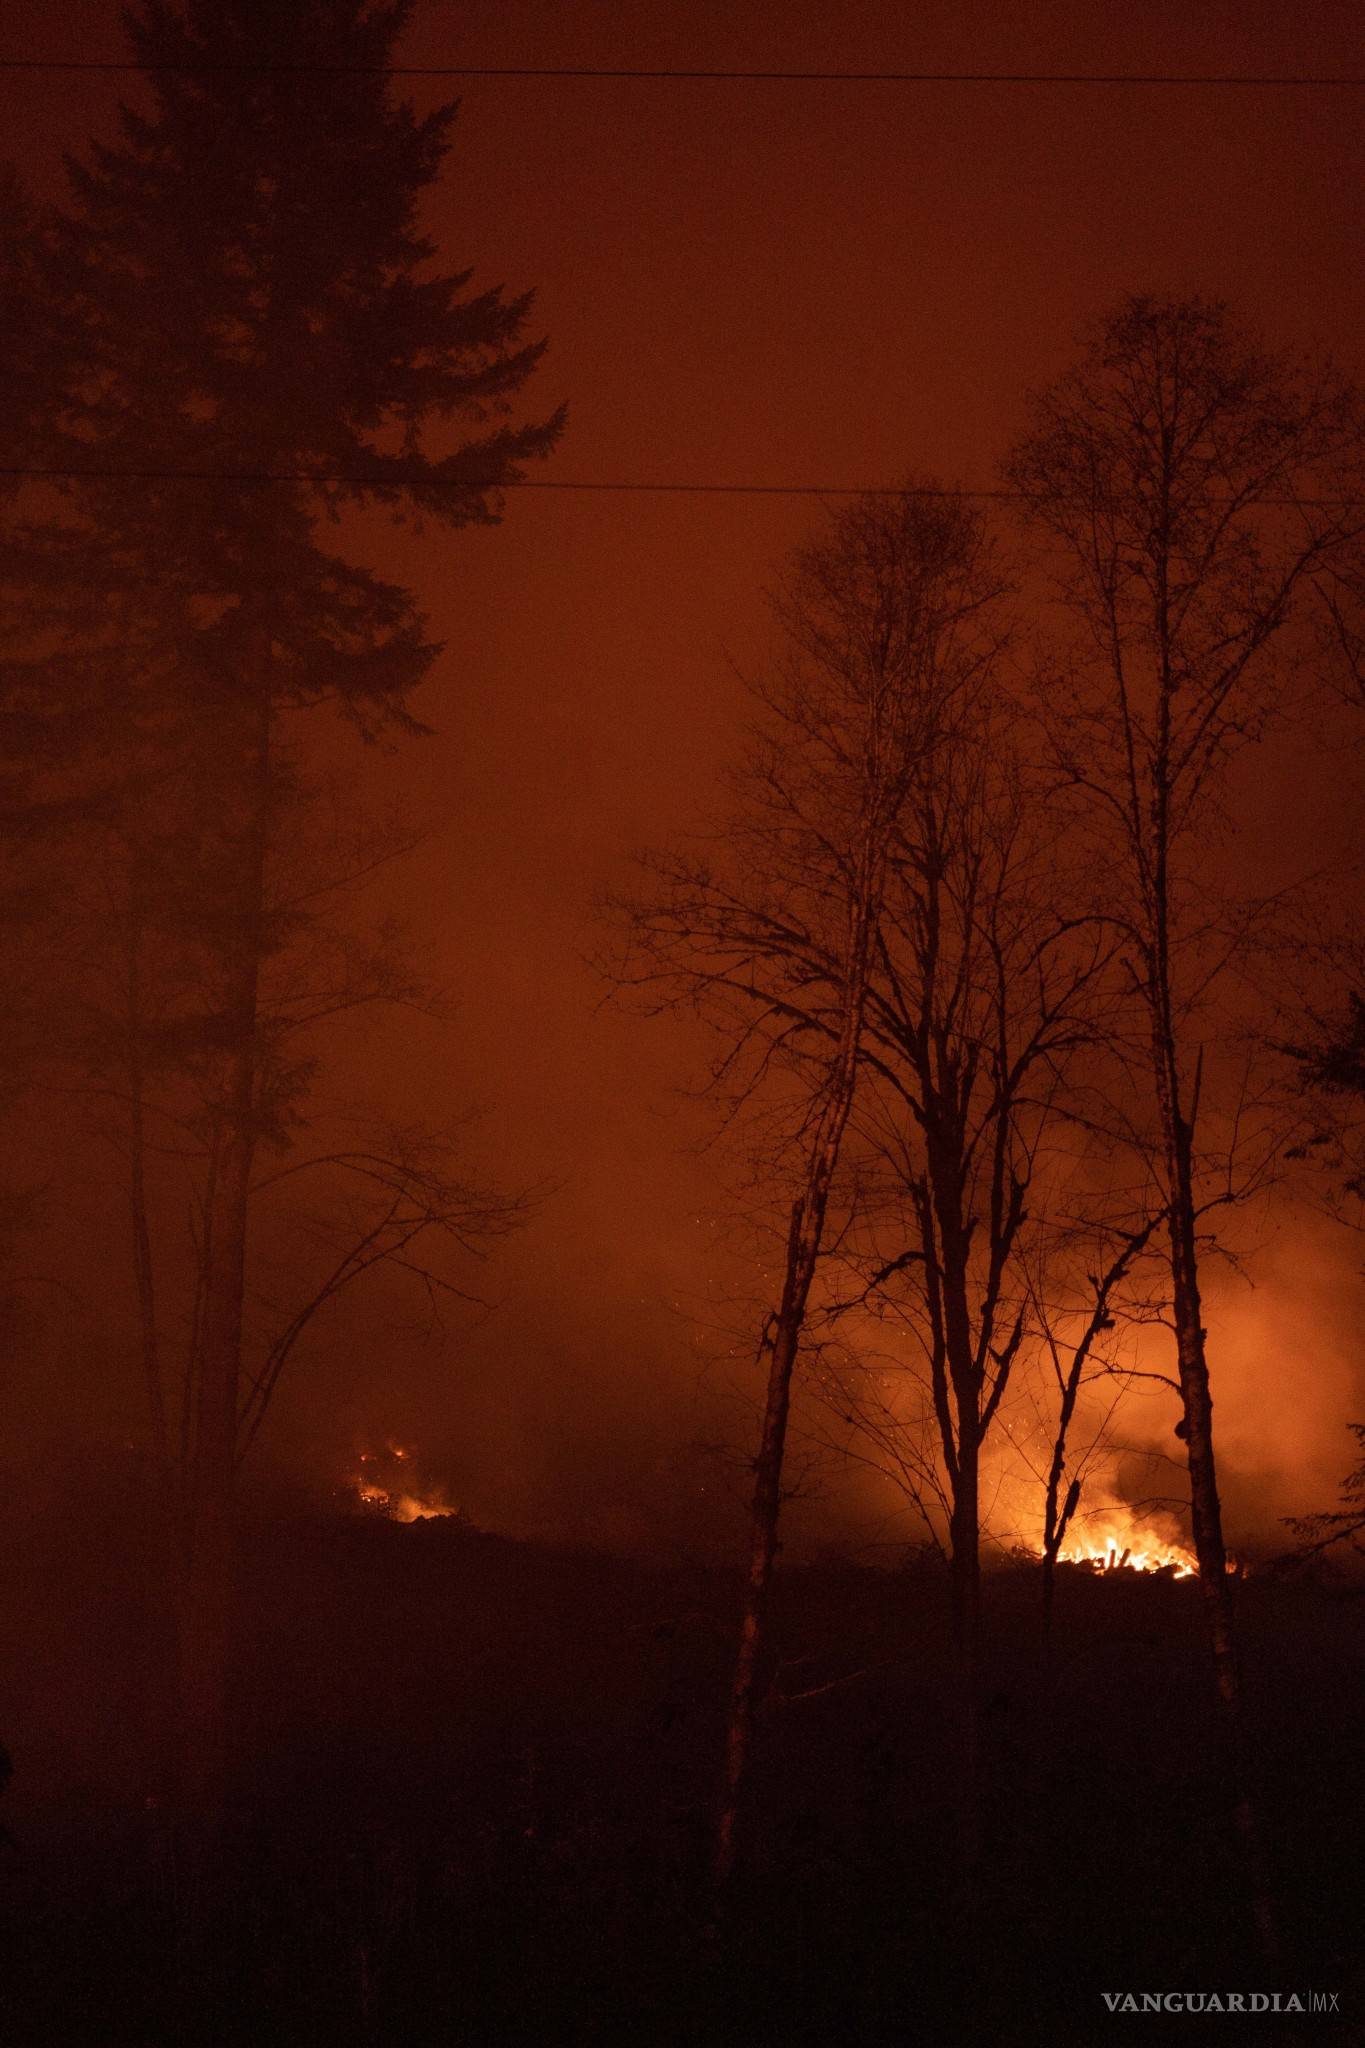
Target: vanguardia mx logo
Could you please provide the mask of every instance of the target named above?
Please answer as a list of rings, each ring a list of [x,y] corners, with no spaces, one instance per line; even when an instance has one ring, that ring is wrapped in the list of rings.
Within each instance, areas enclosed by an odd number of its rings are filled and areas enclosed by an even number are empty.
[[[1238,2013],[1257,2012],[1315,2014],[1340,2013],[1340,1992],[1311,1990],[1303,1992],[1180,1991],[1106,1992],[1101,1994],[1110,2013],[1178,2012],[1183,2013]]]

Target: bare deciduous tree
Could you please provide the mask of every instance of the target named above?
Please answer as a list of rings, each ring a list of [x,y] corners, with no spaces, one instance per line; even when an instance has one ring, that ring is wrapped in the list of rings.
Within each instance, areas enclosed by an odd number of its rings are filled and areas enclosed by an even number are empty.
[[[869,1369],[856,1336],[848,1336],[853,1370],[832,1369],[848,1427],[934,1520],[934,1498],[943,1504],[959,1667],[961,1847],[968,1868],[976,1855],[984,1455],[1031,1345],[1030,1277],[1057,1231],[1051,1215],[1080,1103],[1076,1063],[1100,1031],[1112,945],[1100,919],[1077,913],[1066,853],[1037,799],[1021,723],[989,659],[978,672],[958,727],[927,761],[906,805],[890,859],[880,942],[868,992],[866,1077],[857,1112],[857,1202],[843,1257],[854,1285],[834,1314],[875,1319],[882,1354],[900,1354],[892,1371]]]
[[[715,1862],[722,1882],[734,1868],[755,1714],[763,1683],[769,1594],[777,1548],[792,1381],[826,1233],[830,1199],[861,1072],[880,1058],[867,1031],[869,992],[881,948],[889,864],[906,832],[914,789],[961,721],[964,699],[984,660],[982,619],[999,593],[999,579],[978,516],[952,497],[911,488],[901,498],[862,500],[832,515],[827,531],[797,555],[774,600],[786,655],[761,692],[762,715],[712,862],[664,856],[649,861],[647,890],[625,908],[633,946],[623,976],[701,1010],[723,1035],[713,1080],[751,1107],[761,1102],[781,1127],[769,1169],[795,1187],[786,1236],[782,1289],[763,1334],[768,1380],[752,1498],[749,1570],[728,1729],[726,1766]]]
[[[1140,1061],[1154,1114],[1161,1201],[1167,1221],[1175,1334],[1190,1477],[1193,1532],[1257,1921],[1268,1947],[1273,1941],[1269,1893],[1241,1755],[1239,1680],[1216,1469],[1198,1245],[1200,1084],[1209,995],[1231,946],[1202,889],[1231,760],[1265,732],[1293,682],[1290,628],[1298,601],[1345,538],[1345,516],[1322,502],[1322,482],[1350,429],[1350,406],[1332,379],[1259,352],[1222,307],[1200,301],[1129,298],[1098,329],[1078,365],[1033,404],[1033,423],[1008,462],[1007,477],[1049,548],[1043,562],[1074,630],[1047,679],[1050,732],[1062,784],[1076,797],[1104,873],[1104,906],[1122,933],[1132,992],[1144,1021]]]

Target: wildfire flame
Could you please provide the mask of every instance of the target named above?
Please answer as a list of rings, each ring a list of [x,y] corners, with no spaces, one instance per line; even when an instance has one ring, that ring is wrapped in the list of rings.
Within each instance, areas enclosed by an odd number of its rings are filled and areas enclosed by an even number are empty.
[[[1170,1571],[1175,1578],[1194,1577],[1197,1568],[1193,1559],[1185,1553],[1160,1544],[1139,1550],[1111,1535],[1100,1545],[1093,1538],[1087,1538],[1082,1545],[1071,1544],[1059,1553],[1059,1562],[1086,1565],[1098,1572],[1129,1570],[1144,1572]]]
[[[1084,1518],[1083,1528],[1073,1523],[1059,1557],[1059,1562],[1085,1566],[1102,1574],[1121,1570],[1151,1573],[1168,1572],[1175,1578],[1187,1578],[1197,1575],[1197,1559],[1178,1537],[1160,1535],[1150,1523],[1144,1524],[1124,1505],[1117,1503]]]
[[[425,1519],[457,1516],[461,1510],[446,1499],[439,1487],[419,1492],[408,1480],[407,1475],[393,1471],[390,1465],[400,1467],[410,1462],[413,1452],[407,1447],[389,1443],[384,1454],[363,1451],[360,1455],[361,1472],[349,1483],[364,1510],[401,1523],[409,1524]]]

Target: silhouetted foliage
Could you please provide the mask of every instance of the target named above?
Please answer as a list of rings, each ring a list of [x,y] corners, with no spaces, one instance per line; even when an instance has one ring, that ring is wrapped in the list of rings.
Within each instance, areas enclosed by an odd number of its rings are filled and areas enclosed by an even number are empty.
[[[1365,1455],[1361,1462],[1345,1476],[1341,1489],[1341,1505],[1338,1509],[1291,1518],[1289,1525],[1299,1539],[1298,1560],[1320,1556],[1340,1543],[1348,1543],[1360,1556],[1365,1556]],[[1357,1441],[1358,1450],[1365,1454],[1365,1424],[1354,1423],[1349,1426]]]
[[[1335,1035],[1325,1035],[1318,1044],[1290,1049],[1299,1063],[1306,1085],[1330,1093],[1365,1096],[1365,998],[1353,990],[1347,993],[1345,1014],[1339,1023]]]

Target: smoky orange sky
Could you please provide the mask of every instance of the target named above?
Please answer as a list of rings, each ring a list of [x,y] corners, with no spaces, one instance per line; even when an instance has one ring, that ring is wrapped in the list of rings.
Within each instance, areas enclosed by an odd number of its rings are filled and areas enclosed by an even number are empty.
[[[479,1156],[510,1179],[553,1181],[532,1225],[480,1280],[497,1310],[437,1352],[361,1313],[302,1358],[279,1404],[277,1455],[319,1476],[377,1433],[414,1439],[480,1520],[643,1543],[693,1509],[688,1444],[741,1425],[745,1361],[708,1333],[734,1275],[704,1111],[674,1093],[697,1069],[697,1038],[603,1003],[593,902],[637,846],[675,836],[711,798],[746,709],[737,672],[760,663],[768,632],[761,592],[775,565],[820,515],[812,498],[509,492],[501,528],[451,537],[364,529],[369,551],[418,593],[447,649],[422,707],[437,735],[364,767],[375,795],[402,790],[429,830],[401,885],[406,914],[454,1004],[448,1022],[402,1021],[348,1047],[400,1109],[480,1103]],[[1225,295],[1274,341],[1328,347],[1351,372],[1364,368],[1365,91],[1327,89],[557,80],[407,81],[419,106],[459,91],[463,106],[430,221],[444,263],[537,295],[536,324],[551,346],[523,407],[538,416],[567,399],[571,424],[545,475],[594,482],[888,484],[912,470],[984,487],[1020,422],[1024,391],[1061,371],[1078,325],[1132,289]],[[420,4],[403,54],[416,65],[1365,74],[1365,21],[1357,4],[1058,4],[805,5],[436,4]],[[1236,1524],[1319,1504],[1350,1452],[1343,1425],[1360,1411],[1360,1246],[1301,1211],[1267,1216],[1256,1287],[1215,1283],[1212,1361]],[[108,128],[121,83],[95,75],[0,73],[1,147],[39,190],[56,191],[60,154]],[[99,0],[9,0],[0,55],[118,59],[118,9]],[[1320,762],[1306,751],[1293,774],[1253,774],[1249,859],[1306,838]],[[84,1303],[72,1329],[98,1330],[98,1302]]]

